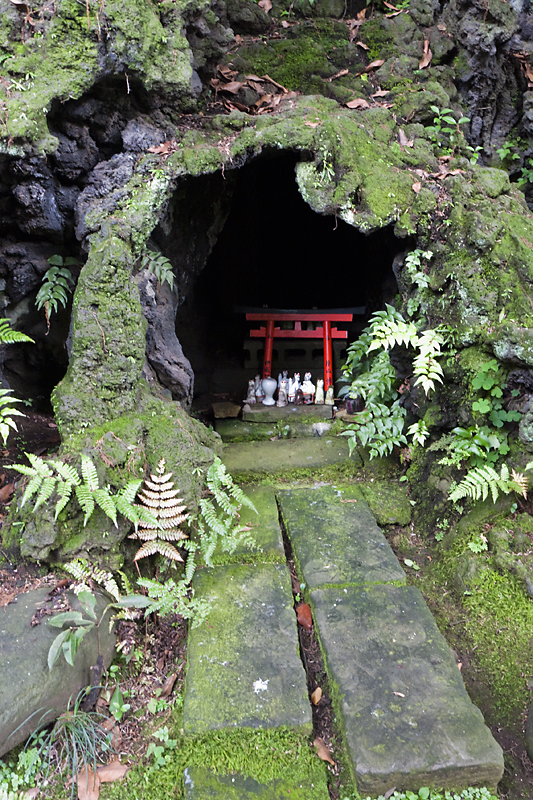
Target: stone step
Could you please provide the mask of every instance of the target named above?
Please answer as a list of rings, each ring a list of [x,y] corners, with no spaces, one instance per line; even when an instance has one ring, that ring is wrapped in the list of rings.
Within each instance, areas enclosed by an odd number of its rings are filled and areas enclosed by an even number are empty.
[[[405,583],[405,574],[383,534],[378,527],[362,492],[356,484],[347,487],[323,486],[277,492],[283,519],[292,545],[295,562],[300,578],[310,590],[329,584],[341,585],[383,583]]]
[[[477,785],[495,786],[503,775],[503,753],[485,725],[481,714],[468,697],[457,665],[418,589],[411,586],[377,586],[316,589],[311,595],[311,603],[330,679],[337,686],[337,714],[341,716],[360,794],[381,794],[394,786],[399,790],[417,791],[420,786],[455,788]]]
[[[292,423],[299,422],[310,424],[314,422],[327,421],[331,421],[333,416],[333,406],[324,404],[320,405],[308,404],[310,405],[300,405],[288,404],[286,407],[268,406],[259,403],[254,405],[245,405],[242,414],[243,421],[254,423]]]
[[[295,785],[293,781],[275,780],[263,785],[252,778],[236,774],[224,775],[216,774],[211,770],[200,767],[188,767],[184,774],[184,794],[185,800],[248,800],[254,798],[264,800],[329,800],[329,794],[325,778],[318,784],[314,781],[304,778]]]
[[[328,434],[332,426],[332,421],[322,421],[302,422],[291,420],[274,423],[251,422],[235,419],[220,419],[215,421],[215,429],[224,442],[264,441],[273,439],[275,437],[282,439],[323,436]]]
[[[231,565],[197,570],[193,584],[196,595],[210,601],[211,609],[207,622],[190,629],[188,645],[188,665],[183,715],[184,733],[198,734],[217,729],[237,727],[278,727],[283,725],[298,728],[304,733],[311,733],[312,725],[305,673],[298,652],[298,639],[289,571],[285,565],[242,566]]]
[[[226,445],[222,455],[222,460],[231,474],[247,479],[254,476],[261,476],[286,471],[323,468],[327,466],[343,464],[355,467],[360,463],[350,457],[346,438],[323,436],[319,437],[259,442],[245,442]]]
[[[243,487],[244,492],[251,500],[257,510],[257,514],[244,505],[240,511],[240,524],[250,528],[249,535],[253,537],[254,543],[249,546],[240,544],[232,554],[223,551],[219,543],[213,557],[213,564],[218,565],[232,563],[286,563],[284,550],[279,522],[279,515],[274,488],[268,486],[260,485]]]

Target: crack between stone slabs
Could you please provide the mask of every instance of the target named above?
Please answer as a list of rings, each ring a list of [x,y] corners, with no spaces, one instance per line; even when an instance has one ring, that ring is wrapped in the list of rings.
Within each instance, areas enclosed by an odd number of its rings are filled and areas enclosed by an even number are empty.
[[[345,759],[339,759],[335,754],[344,749],[342,739],[339,735],[338,728],[330,695],[328,674],[326,670],[322,653],[315,631],[314,623],[311,630],[307,630],[297,622],[297,626],[299,641],[299,654],[306,674],[309,699],[311,705],[314,737],[319,737],[332,752],[332,758],[336,761],[335,766],[327,764],[328,784],[331,800],[339,799],[339,791],[341,787],[341,765]],[[301,597],[302,590],[296,571],[294,556],[282,515],[280,506],[276,498],[278,509],[278,516],[287,565],[290,572],[295,616],[297,608],[302,602]],[[319,686],[322,691],[322,697],[316,706],[312,701],[310,696]]]

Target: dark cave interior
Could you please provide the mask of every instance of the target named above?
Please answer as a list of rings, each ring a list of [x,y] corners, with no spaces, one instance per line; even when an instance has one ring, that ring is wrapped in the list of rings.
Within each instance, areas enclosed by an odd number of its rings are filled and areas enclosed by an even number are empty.
[[[392,267],[394,256],[408,247],[407,241],[395,237],[392,226],[366,236],[338,218],[316,214],[300,195],[295,177],[298,154],[271,151],[238,170],[229,215],[205,266],[177,313],[176,333],[195,372],[196,394],[231,395],[245,390],[247,379],[257,372],[262,359],[261,340],[249,341],[249,330],[259,324],[247,322],[241,308],[304,309],[357,309],[353,323],[338,323],[339,329],[348,330],[348,341],[353,341],[374,312],[393,300],[398,290]],[[321,376],[322,342],[318,338],[304,355],[300,340],[275,340],[273,371],[317,369],[313,378]],[[337,377],[346,345],[337,340],[334,355]]]

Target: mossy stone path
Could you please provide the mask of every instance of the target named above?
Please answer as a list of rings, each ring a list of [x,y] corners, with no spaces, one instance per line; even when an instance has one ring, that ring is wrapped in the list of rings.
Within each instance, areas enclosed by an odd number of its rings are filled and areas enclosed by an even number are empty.
[[[405,585],[405,575],[377,524],[364,497],[374,497],[368,486],[317,485],[312,488],[274,489],[270,487],[247,487],[263,508],[265,520],[258,528],[266,551],[254,554],[255,564],[228,564],[198,571],[194,583],[197,594],[211,599],[214,605],[207,625],[191,629],[189,637],[189,662],[184,707],[185,733],[203,733],[224,728],[291,727],[305,738],[311,731],[311,710],[304,671],[300,660],[289,570],[284,563],[267,563],[280,555],[281,541],[273,504],[277,500],[293,550],[296,566],[313,610],[316,631],[323,651],[336,718],[345,742],[358,792],[375,796],[395,788],[416,790],[421,786],[460,788],[473,784],[496,786],[503,773],[503,754],[466,692],[454,658],[417,588]],[[306,786],[306,775],[302,775],[302,787],[256,783],[247,777],[191,770],[184,776],[187,800],[201,800],[208,797],[277,800],[293,797],[322,796],[319,787]]]
[[[270,441],[257,441],[226,444],[221,458],[229,472],[242,479],[269,474],[295,470],[318,469],[332,465],[353,464],[350,454],[347,440],[331,436]]]

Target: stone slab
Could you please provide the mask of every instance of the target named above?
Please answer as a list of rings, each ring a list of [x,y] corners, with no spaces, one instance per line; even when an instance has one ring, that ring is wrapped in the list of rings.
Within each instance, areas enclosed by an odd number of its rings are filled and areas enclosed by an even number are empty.
[[[364,497],[377,521],[378,525],[400,525],[405,526],[409,524],[411,520],[412,507],[407,496],[406,483],[401,484],[390,480],[385,481],[375,480],[370,482],[358,483]]]
[[[286,529],[292,545],[296,565],[301,578],[310,590],[329,584],[361,584],[405,582],[405,574],[374,518],[357,485],[347,487],[325,486],[279,491],[277,495]]]
[[[473,785],[495,786],[503,775],[503,752],[485,725],[481,714],[468,697],[457,665],[418,589],[411,587],[384,586],[317,589],[310,597],[330,677],[336,683],[349,751],[354,764],[358,788],[361,794],[380,794],[394,786],[399,790],[417,790],[421,786],[457,788]]]
[[[183,722],[185,733],[203,733],[210,730],[232,727],[265,727],[292,726],[310,733],[312,725],[305,675],[298,651],[298,640],[289,572],[285,565],[244,566],[232,565],[197,570],[193,583],[196,596],[209,599],[212,605],[207,622],[190,630],[188,644],[188,665],[184,703]]]
[[[324,436],[318,437],[259,442],[247,442],[225,445],[221,459],[230,473],[249,477],[254,475],[261,476],[282,471],[322,468],[334,464],[356,464],[350,457],[348,445],[346,438]]]
[[[331,420],[333,416],[333,406],[329,405],[299,405],[289,404],[285,407],[279,408],[276,406],[265,406],[262,403],[249,406],[249,410],[243,410],[242,417],[244,421],[257,423],[261,422],[266,423],[289,422],[294,421],[311,423],[316,421],[327,420]]]
[[[200,767],[188,767],[184,773],[184,800],[212,800],[218,798],[222,800],[250,800],[254,798],[262,800],[329,800],[329,794],[325,777],[320,787],[304,777],[296,786],[292,781],[275,780],[265,784],[261,784],[254,779],[237,774],[220,775],[215,773],[211,770]]]
[[[278,435],[278,430],[275,423],[264,423],[246,422],[242,420],[232,419],[215,419],[214,425],[216,432],[220,434],[223,442],[235,442],[256,441],[269,440],[273,437]]]
[[[271,486],[244,486],[244,492],[254,504],[257,510],[257,514],[244,505],[240,511],[240,520],[241,524],[250,528],[249,534],[254,538],[254,544],[250,546],[239,545],[233,554],[224,553],[219,544],[213,557],[213,563],[218,565],[237,562],[242,563],[286,563],[279,521],[279,513],[276,500],[275,491]]]
[[[46,598],[50,589],[44,588],[18,595],[16,601],[0,609],[0,746],[0,756],[22,742],[39,727],[40,720],[52,721],[66,710],[71,696],[75,698],[80,690],[91,683],[90,667],[96,664],[98,653],[98,636],[95,627],[84,636],[74,660],[74,666],[68,665],[62,654],[50,672],[47,662],[50,646],[62,629],[47,625],[48,616],[43,617],[38,625],[31,626],[32,615],[41,607],[47,607]],[[100,628],[100,645],[105,667],[109,666],[114,656],[116,636],[109,632],[108,613]],[[97,593],[96,613],[100,617],[109,602],[109,598]],[[68,597],[70,604],[75,611],[82,610],[77,597],[70,591]]]

